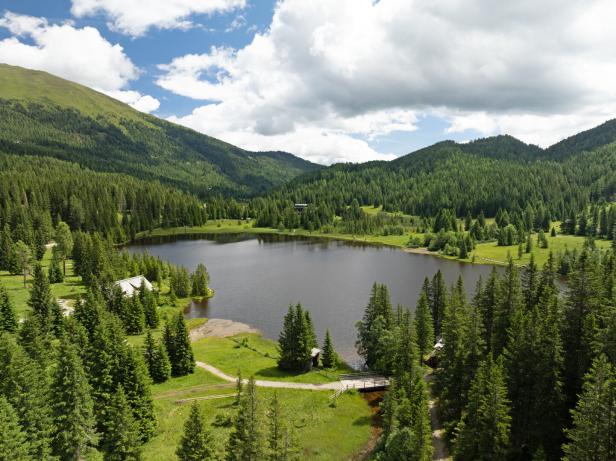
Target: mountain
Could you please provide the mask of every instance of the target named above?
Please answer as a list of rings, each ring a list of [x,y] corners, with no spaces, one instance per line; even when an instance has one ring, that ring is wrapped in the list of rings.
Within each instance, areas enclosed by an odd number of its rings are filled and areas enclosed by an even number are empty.
[[[0,151],[5,153],[47,156],[73,162],[97,171],[123,173],[143,179],[155,179],[202,196],[221,194],[244,197],[262,193],[303,173],[315,170],[320,166],[283,152],[250,152],[192,130],[140,112],[112,98],[86,87],[43,72],[0,64]]]
[[[612,119],[598,126],[567,138],[551,146],[546,150],[546,154],[552,158],[563,158],[567,156],[585,151],[590,151],[604,145],[610,144],[616,140],[616,119]]]
[[[453,209],[458,216],[477,215],[482,211],[489,217],[495,216],[499,209],[524,210],[529,204],[545,207],[553,216],[564,217],[572,210],[576,212],[587,203],[616,200],[616,143],[603,124],[594,131],[585,132],[579,142],[558,146],[559,156],[552,151],[526,144],[510,136],[498,136],[461,144],[450,141],[441,142],[388,162],[371,162],[363,164],[340,164],[306,174],[271,192],[269,196],[282,204],[292,201],[326,206],[340,215],[356,199],[359,205],[377,205],[388,211],[402,211],[411,215],[434,216],[442,209]]]

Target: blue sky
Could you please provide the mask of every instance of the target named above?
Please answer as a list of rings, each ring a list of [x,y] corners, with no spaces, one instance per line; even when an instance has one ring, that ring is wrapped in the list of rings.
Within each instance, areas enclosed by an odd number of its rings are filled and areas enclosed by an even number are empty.
[[[556,0],[520,1],[513,5],[495,5],[487,0],[436,0],[427,4],[397,0],[258,0],[3,0],[0,21],[0,62],[45,70],[104,92],[142,110],[251,150],[285,150],[320,163],[389,159],[445,139],[462,141],[505,132],[543,147],[614,116],[616,93],[612,83],[616,77],[614,42],[616,35],[608,20],[616,10],[609,0],[573,1],[563,8]]]

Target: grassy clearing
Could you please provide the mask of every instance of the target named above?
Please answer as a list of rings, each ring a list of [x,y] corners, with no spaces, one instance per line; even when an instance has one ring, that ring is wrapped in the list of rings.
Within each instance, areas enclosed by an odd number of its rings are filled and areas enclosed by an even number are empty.
[[[360,451],[370,438],[371,430],[371,410],[365,399],[358,393],[350,392],[339,397],[335,407],[330,405],[330,392],[259,388],[258,393],[263,409],[276,391],[284,410],[285,416],[295,429],[295,433],[298,445],[301,449],[300,459],[331,461],[351,458],[356,453]],[[227,394],[234,395],[234,388],[223,389],[212,387],[217,385],[216,378],[203,371],[197,371],[194,375],[172,379],[167,383],[153,387],[158,427],[156,436],[144,446],[143,459],[158,461],[166,461],[175,458],[175,450],[183,432],[183,427],[190,408],[189,404],[177,403],[180,399]],[[198,401],[208,424],[211,428],[215,446],[219,451],[218,459],[223,459],[222,452],[231,429],[227,427],[211,427],[216,417],[220,420],[231,420],[236,413],[235,400],[231,397],[219,399]],[[194,387],[188,384],[197,383]],[[170,388],[174,393],[170,395]]]
[[[470,255],[468,261],[472,260],[474,254],[476,263],[490,264],[499,263],[506,264],[509,253],[513,259],[516,265],[527,265],[530,259],[530,253],[524,253],[521,259],[518,256],[518,249],[517,245],[503,247],[503,246],[498,247],[496,242],[491,242],[487,243],[480,243]],[[536,262],[540,267],[547,261],[550,251],[555,255],[560,252],[564,252],[567,249],[571,250],[576,249],[580,250],[583,246],[585,238],[580,236],[560,235],[553,237],[546,235],[548,242],[548,248],[539,248],[536,242],[536,234],[533,237],[533,248],[532,252]],[[602,249],[609,248],[612,242],[603,240],[596,240],[597,247]]]
[[[16,312],[19,317],[23,317],[30,309],[27,303],[30,297],[30,291],[32,283],[32,278],[29,274],[25,288],[23,281],[23,275],[11,275],[5,271],[0,271],[0,282],[7,290],[15,308]],[[72,261],[68,260],[66,264],[66,276],[63,283],[55,284],[50,285],[52,292],[55,297],[69,300],[70,302],[74,301],[85,291],[80,278],[73,273],[72,266]],[[44,269],[47,272],[51,259],[51,250],[48,248],[41,262]]]
[[[277,359],[278,355],[276,343],[257,334],[243,334],[228,338],[209,337],[201,339],[193,343],[193,348],[196,360],[202,361],[212,365],[232,376],[236,376],[239,369],[244,377],[253,376],[257,379],[283,381],[290,381],[308,383],[320,383],[336,381],[340,373],[350,372],[350,368],[344,364],[333,370],[316,369],[306,373],[295,373],[283,372],[277,368]],[[238,345],[244,340],[246,345],[242,346]]]

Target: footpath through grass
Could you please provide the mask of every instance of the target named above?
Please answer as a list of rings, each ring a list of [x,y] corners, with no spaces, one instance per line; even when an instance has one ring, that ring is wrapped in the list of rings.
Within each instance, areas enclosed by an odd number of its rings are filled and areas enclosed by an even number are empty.
[[[352,371],[346,364],[340,364],[338,368],[329,370],[317,369],[304,373],[283,372],[277,368],[277,343],[256,334],[241,334],[236,336],[227,338],[213,337],[206,337],[193,343],[193,348],[196,360],[205,362],[219,369],[230,376],[236,376],[239,370],[244,378],[252,376],[256,379],[280,381],[287,381],[316,384],[337,381],[339,374]]]

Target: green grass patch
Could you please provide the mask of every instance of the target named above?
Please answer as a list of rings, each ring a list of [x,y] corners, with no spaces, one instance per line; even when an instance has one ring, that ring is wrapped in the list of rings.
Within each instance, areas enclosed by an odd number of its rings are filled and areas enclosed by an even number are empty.
[[[301,373],[295,373],[282,371],[277,368],[277,360],[278,354],[276,342],[265,338],[257,334],[242,334],[229,338],[207,337],[193,343],[193,348],[196,360],[202,361],[214,366],[231,376],[236,376],[239,369],[244,377],[253,376],[257,379],[281,381],[290,381],[306,383],[322,383],[336,381],[340,373],[350,372],[350,368],[344,364],[333,370],[315,369],[309,372]],[[246,346],[240,345],[245,337]]]
[[[0,271],[0,282],[7,290],[11,300],[19,317],[23,317],[30,309],[27,303],[30,297],[30,292],[32,284],[32,277],[28,275],[25,287],[22,275],[12,275],[5,271]],[[67,299],[70,303],[75,302],[80,295],[85,291],[84,286],[82,285],[80,277],[75,275],[72,269],[72,261],[68,260],[66,264],[66,276],[63,283],[51,284],[51,289],[55,298],[60,299]],[[44,269],[47,272],[51,259],[51,250],[48,248],[41,262]]]
[[[371,410],[365,399],[357,392],[349,392],[339,397],[335,407],[331,406],[329,398],[332,392],[258,388],[258,392],[262,408],[266,408],[275,391],[280,400],[285,417],[294,427],[297,443],[301,450],[300,459],[324,461],[332,461],[350,458],[364,447],[371,435]],[[197,372],[189,377],[175,378],[164,384],[154,386],[155,409],[158,421],[156,436],[144,446],[143,459],[158,461],[165,461],[175,459],[175,451],[183,432],[183,427],[190,409],[190,403],[180,404],[178,400],[210,395],[235,394],[232,389],[218,389],[210,387],[198,387],[216,385],[206,372]],[[223,451],[231,429],[227,427],[211,427],[214,420],[232,420],[236,413],[234,397],[219,399],[198,401],[213,436],[214,445],[218,451],[217,459],[223,459]],[[196,387],[185,387],[186,382],[192,381],[197,382]],[[169,389],[179,389],[178,394],[169,395]],[[262,427],[267,428],[266,420]]]
[[[498,246],[496,242],[479,243],[475,250],[470,253],[468,260],[472,260],[474,254],[476,263],[491,264],[506,264],[509,253],[517,265],[527,265],[530,260],[530,253],[523,253],[522,258],[518,258],[518,246]],[[532,254],[534,255],[536,263],[541,267],[547,261],[550,251],[555,255],[568,249],[571,251],[574,249],[581,250],[585,241],[585,237],[568,235],[558,235],[553,237],[546,233],[549,248],[539,248],[536,241],[536,234],[532,236],[533,240],[533,247]],[[596,240],[595,242],[598,248],[605,249],[610,248],[611,242],[603,240]]]

